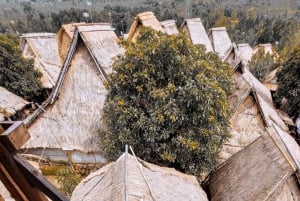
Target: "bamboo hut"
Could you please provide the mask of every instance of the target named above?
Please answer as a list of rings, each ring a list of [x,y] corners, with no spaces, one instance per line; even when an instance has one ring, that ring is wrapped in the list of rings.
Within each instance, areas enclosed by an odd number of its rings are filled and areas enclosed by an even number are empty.
[[[171,35],[175,35],[179,33],[177,28],[176,21],[174,20],[164,20],[166,21],[162,21],[160,22],[163,29],[166,34]]]
[[[118,55],[123,53],[124,50],[119,47],[118,40],[113,28],[108,24],[87,24],[77,25],[75,31],[70,49],[65,61],[57,83],[50,96],[43,105],[24,121],[32,138],[24,145],[23,149],[29,154],[34,154],[55,161],[66,161],[75,164],[84,164],[79,166],[87,167],[87,164],[91,164],[90,169],[94,168],[93,164],[100,164],[106,161],[101,154],[101,149],[99,146],[99,140],[96,133],[102,125],[101,124],[102,110],[106,96],[107,90],[104,85],[108,75],[112,72],[111,66],[114,58]]]
[[[130,41],[134,42],[139,33],[140,29],[143,27],[150,27],[158,31],[164,32],[164,30],[161,24],[156,17],[153,12],[145,12],[138,14],[135,18],[132,24],[126,37],[127,40]]]
[[[206,193],[202,189],[194,176],[184,174],[170,168],[162,167],[148,163],[126,153],[124,153],[117,161],[109,164],[97,171],[91,174],[80,183],[75,189],[72,194],[71,201],[86,201],[90,200],[107,201],[105,200],[118,201],[126,200],[135,201],[169,201],[178,200],[201,201],[208,201]]]
[[[62,25],[60,29],[57,34],[57,38],[58,50],[61,63],[63,64],[66,57],[68,53],[68,51],[72,41],[76,26],[79,25],[85,24],[84,22],[82,23],[73,23]]]
[[[299,170],[299,147],[294,140],[292,149],[288,149],[282,142],[281,140],[276,137],[276,133],[270,130],[267,135],[261,136],[247,147],[233,156],[217,170],[213,172],[209,180],[209,190],[212,201],[221,201],[225,200],[246,201],[296,201],[300,200],[299,180],[297,178],[296,174]],[[292,156],[296,152],[297,157]],[[284,138],[288,136],[287,135],[282,137]]]
[[[244,44],[239,44],[237,45],[239,53],[240,56],[244,65],[247,65],[251,59],[253,54],[253,48],[247,43],[242,43]]]
[[[50,33],[30,33],[21,35],[20,46],[24,58],[34,59],[34,65],[35,69],[36,69],[42,73],[41,82],[43,88],[49,89],[53,88],[57,80],[61,67],[60,58],[59,60],[57,45],[56,34]]]
[[[29,102],[0,86],[0,121],[11,120],[17,120],[24,119],[25,115],[25,114],[23,111],[23,110],[26,106],[30,104]]]
[[[233,49],[233,45],[225,27],[219,27],[215,28],[212,28],[209,33],[208,35],[210,39],[215,53],[217,53],[222,60],[222,61],[226,61],[231,53]]]
[[[201,18],[193,18],[191,19],[185,19],[181,27],[182,30],[186,32],[193,44],[198,45],[200,44],[205,46],[207,52],[212,52],[214,51],[210,40],[208,37],[207,33],[202,23]]]

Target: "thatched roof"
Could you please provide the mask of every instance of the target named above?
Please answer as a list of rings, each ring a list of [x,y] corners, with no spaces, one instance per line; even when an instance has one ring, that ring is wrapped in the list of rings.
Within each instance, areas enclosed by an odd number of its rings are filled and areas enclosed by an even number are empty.
[[[276,69],[272,71],[267,75],[266,76],[263,82],[263,83],[268,89],[272,91],[276,91],[278,87],[277,79],[277,75],[278,69]]]
[[[34,59],[34,65],[36,69],[42,73],[41,81],[42,87],[47,88],[53,88],[58,77],[61,67],[60,61],[58,53],[56,34],[50,33],[31,33],[27,34],[23,34],[21,37],[20,45],[24,58],[30,58]]]
[[[156,17],[153,12],[145,12],[138,14],[135,18],[130,28],[126,38],[127,40],[132,41],[134,42],[139,33],[140,28],[143,27],[150,27],[158,31],[164,32],[164,30],[161,24]]]
[[[172,201],[177,200],[200,201],[206,201],[208,200],[205,192],[201,188],[197,180],[194,176],[186,175],[173,169],[159,166],[145,162],[130,155],[125,153],[115,162],[107,165],[96,172],[93,173],[83,180],[75,189],[72,194],[71,201],[82,201],[93,200],[104,201],[108,200],[115,201],[127,200],[132,201]]]
[[[225,27],[219,27],[215,28],[212,28],[209,33],[209,37],[212,42],[213,47],[214,51],[218,54],[223,61],[225,61],[228,55],[232,51],[233,45]]]
[[[247,65],[250,60],[251,60],[253,53],[253,48],[247,43],[242,43],[244,44],[240,44],[236,45],[238,46],[239,55],[245,65]]]
[[[4,88],[0,86],[0,121],[4,121],[5,119],[6,118],[15,115],[17,112],[18,111],[22,110],[29,102],[28,102],[22,98],[12,93]]]
[[[294,165],[291,161],[287,153],[279,142],[270,136],[275,134],[270,132],[270,134],[260,137],[250,145],[230,158],[223,166],[213,173],[209,181],[209,186],[211,198],[212,201],[220,201],[227,200],[244,201],[271,200],[282,201],[299,200],[300,193],[298,183],[294,174],[295,172]],[[292,150],[295,152],[299,152],[299,146],[296,150]]]
[[[274,53],[273,49],[272,44],[268,43],[264,44],[258,44],[258,45],[254,47],[253,52],[253,54],[256,54],[261,47],[267,55],[268,52],[271,56],[272,55],[274,54]]]
[[[174,20],[164,20],[166,21],[162,21],[160,22],[162,26],[165,33],[169,35],[174,35],[179,33],[177,28],[176,21]]]
[[[60,29],[57,34],[57,39],[59,56],[61,60],[62,65],[64,61],[66,56],[67,56],[69,48],[71,44],[75,30],[76,26],[79,25],[86,24],[83,22],[81,23],[74,23],[66,24],[62,25]]]
[[[193,18],[191,19],[185,19],[181,27],[188,35],[191,40],[193,44],[197,45],[200,44],[205,46],[207,51],[213,51],[213,48],[211,42],[208,37],[207,33],[204,27],[200,18]]]
[[[24,148],[56,148],[64,150],[78,150],[84,152],[91,152],[100,150],[96,133],[101,126],[102,110],[107,92],[104,83],[108,74],[112,72],[111,67],[114,57],[124,52],[118,45],[118,39],[114,31],[109,24],[86,24],[84,25],[78,25],[75,30],[74,37],[57,83],[51,95],[43,105],[44,110],[40,108],[25,120],[25,124],[29,126],[29,132],[32,138],[25,144]]]

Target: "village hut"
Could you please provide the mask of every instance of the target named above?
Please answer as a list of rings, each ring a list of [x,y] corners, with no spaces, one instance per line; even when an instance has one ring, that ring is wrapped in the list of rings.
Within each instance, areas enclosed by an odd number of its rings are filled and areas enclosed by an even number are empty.
[[[175,169],[163,167],[148,163],[137,158],[125,152],[118,160],[105,166],[96,172],[92,173],[86,178],[76,187],[72,194],[71,201],[84,201],[93,200],[104,201],[108,200],[115,201],[127,200],[134,201],[171,201],[178,200],[201,201],[208,201],[207,195],[202,189],[197,181],[196,177],[178,172]]]
[[[83,22],[81,23],[73,23],[62,25],[60,29],[57,34],[57,38],[58,50],[61,63],[62,65],[68,53],[68,51],[72,41],[76,26],[79,25],[86,24]]]
[[[241,58],[244,65],[247,65],[250,61],[252,57],[253,53],[253,48],[247,43],[242,43],[237,45],[239,53],[240,58]]]
[[[176,21],[174,20],[164,20],[166,21],[162,21],[160,22],[163,29],[166,34],[171,35],[175,35],[179,33],[177,28]]]
[[[107,92],[107,90],[104,85],[108,76],[112,71],[111,67],[114,59],[117,55],[121,54],[125,51],[118,46],[118,39],[111,25],[103,23],[104,24],[87,24],[77,25],[75,31],[72,43],[56,85],[52,93],[45,103],[24,121],[32,138],[24,145],[23,149],[25,153],[32,154],[54,161],[59,161],[70,162],[74,165],[78,163],[78,167],[86,167],[91,169],[106,161],[101,154],[101,150],[96,132],[102,127],[101,123],[102,111]]]
[[[205,46],[207,52],[212,52],[214,51],[210,40],[204,27],[202,23],[201,18],[194,18],[190,19],[185,19],[181,27],[182,30],[185,31],[194,45],[198,45],[200,44]]]
[[[208,35],[210,39],[215,53],[217,53],[222,60],[222,61],[226,61],[231,53],[233,49],[233,45],[225,27],[219,27],[215,28],[212,28],[209,33]]]
[[[24,119],[25,115],[24,110],[26,106],[30,104],[29,102],[11,92],[0,86],[0,121],[11,120],[17,120]]]
[[[266,135],[261,136],[244,149],[233,156],[224,164],[212,174],[209,180],[209,192],[212,201],[221,201],[225,200],[246,201],[296,201],[300,200],[299,175],[299,155],[300,151],[298,146],[295,141],[291,142],[292,149],[287,148],[281,139],[279,139],[276,133],[271,128]],[[292,155],[296,153],[297,157]],[[283,138],[288,137],[286,134]]]
[[[135,42],[136,38],[138,35],[142,27],[149,27],[157,31],[165,32],[164,31],[164,30],[161,23],[160,23],[156,17],[153,12],[145,12],[138,14],[135,18],[129,30],[128,34],[126,34],[126,38],[125,39],[129,41]]]
[[[21,35],[20,46],[24,58],[34,59],[34,65],[35,69],[36,69],[42,73],[41,82],[43,88],[48,89],[53,88],[57,80],[61,67],[60,60],[58,54],[56,34],[50,33],[30,33]]]

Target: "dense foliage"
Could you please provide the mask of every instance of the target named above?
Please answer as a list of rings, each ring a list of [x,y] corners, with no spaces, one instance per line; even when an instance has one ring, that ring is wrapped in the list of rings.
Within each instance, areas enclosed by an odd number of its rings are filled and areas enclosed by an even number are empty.
[[[66,166],[58,170],[56,177],[57,175],[57,180],[60,185],[60,189],[67,197],[71,197],[72,193],[75,188],[79,183],[82,179],[80,176],[75,173],[71,167]]]
[[[279,86],[277,91],[275,95],[275,102],[280,105],[283,110],[293,117],[294,116],[298,113],[300,113],[300,47],[296,47],[292,52],[288,60],[284,63],[283,68],[279,72],[277,76],[278,76],[278,82]]]
[[[17,39],[13,37],[8,35],[0,34],[0,86],[2,86],[14,93],[29,100],[33,100],[34,99],[41,94],[41,87],[39,79],[40,79],[41,75],[38,71],[34,70],[33,61],[31,60],[25,60],[22,56],[20,49],[19,51],[18,43]]]
[[[203,46],[193,46],[185,35],[170,36],[148,29],[144,29],[135,44],[125,44],[126,52],[114,65],[115,72],[108,83],[109,91],[104,109],[104,120],[107,130],[100,132],[102,147],[108,159],[115,160],[123,151],[126,144],[132,146],[137,156],[148,161],[177,168],[182,171],[198,175],[202,172],[209,171],[214,168],[219,153],[223,143],[229,136],[227,129],[228,127],[227,96],[230,92],[231,84],[231,70],[227,64],[221,62],[217,55],[210,53],[206,54]]]

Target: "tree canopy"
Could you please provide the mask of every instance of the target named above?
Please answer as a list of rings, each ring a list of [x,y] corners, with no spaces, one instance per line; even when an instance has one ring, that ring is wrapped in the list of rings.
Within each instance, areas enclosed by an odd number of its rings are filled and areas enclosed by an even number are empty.
[[[300,112],[300,47],[296,47],[292,52],[287,60],[283,65],[282,69],[279,72],[277,76],[278,76],[278,84],[279,86],[277,91],[275,94],[275,102],[280,105],[281,105],[281,108],[291,116],[293,116]]]
[[[145,28],[140,34],[136,43],[124,43],[127,52],[117,60],[113,66],[114,71],[108,84],[109,92],[105,103],[103,120],[106,130],[100,131],[102,149],[106,157],[111,160],[116,159],[124,150],[126,144],[132,146],[137,156],[150,162],[173,167],[185,172],[197,175],[212,170],[215,166],[217,158],[223,143],[229,137],[228,126],[227,96],[231,89],[231,68],[226,64],[221,62],[218,56],[212,53],[205,53],[204,46],[194,46],[185,35],[171,36]]]
[[[34,100],[37,96],[41,95],[41,85],[39,80],[41,76],[41,73],[35,70],[34,71],[33,60],[27,60],[23,58],[18,46],[18,42],[16,38],[5,34],[0,34],[0,85],[12,92],[28,100]]]

